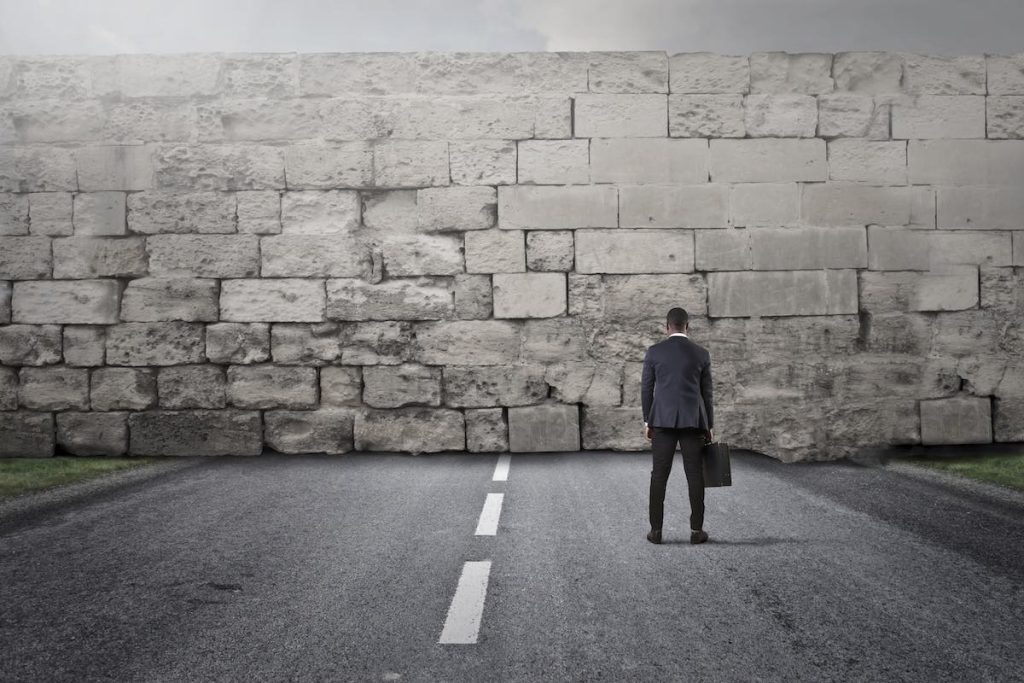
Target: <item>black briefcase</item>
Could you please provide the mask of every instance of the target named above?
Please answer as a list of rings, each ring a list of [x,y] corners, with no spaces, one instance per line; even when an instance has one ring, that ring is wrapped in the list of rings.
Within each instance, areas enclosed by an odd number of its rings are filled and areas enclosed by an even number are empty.
[[[711,442],[704,445],[702,449],[704,487],[714,487],[731,486],[730,448],[728,444],[720,442]]]

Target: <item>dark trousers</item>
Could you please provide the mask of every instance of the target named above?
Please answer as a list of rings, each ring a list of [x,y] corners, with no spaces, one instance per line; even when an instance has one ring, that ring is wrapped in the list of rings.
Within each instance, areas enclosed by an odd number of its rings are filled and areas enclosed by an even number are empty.
[[[701,530],[703,525],[704,511],[704,484],[701,451],[705,438],[705,430],[690,428],[672,428],[652,427],[652,438],[653,464],[651,475],[649,513],[651,529],[661,530],[663,525],[665,492],[677,443],[680,447],[688,488],[691,512],[690,521],[691,530]]]

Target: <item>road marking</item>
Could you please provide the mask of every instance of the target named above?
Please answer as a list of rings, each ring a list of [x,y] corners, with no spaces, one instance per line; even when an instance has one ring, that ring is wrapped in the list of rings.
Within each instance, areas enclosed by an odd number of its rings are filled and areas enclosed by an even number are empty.
[[[509,454],[504,454],[499,457],[493,476],[492,481],[507,481],[511,455]]]
[[[488,493],[476,528],[475,535],[496,535],[498,523],[502,506],[504,493]]]
[[[465,563],[439,640],[440,644],[473,644],[477,642],[491,566],[491,560],[471,561]]]

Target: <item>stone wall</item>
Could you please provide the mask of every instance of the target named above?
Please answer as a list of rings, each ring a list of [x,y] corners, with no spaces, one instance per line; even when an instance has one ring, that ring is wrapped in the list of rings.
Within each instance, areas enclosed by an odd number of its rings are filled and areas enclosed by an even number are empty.
[[[639,380],[644,349],[659,339],[666,309],[681,304],[693,315],[692,334],[712,351],[718,430],[722,439],[784,459],[830,459],[882,444],[1024,441],[1024,55],[943,58],[881,53],[728,55],[644,53],[212,55],[0,58],[0,455],[105,454],[169,455],[282,452],[642,450]]]

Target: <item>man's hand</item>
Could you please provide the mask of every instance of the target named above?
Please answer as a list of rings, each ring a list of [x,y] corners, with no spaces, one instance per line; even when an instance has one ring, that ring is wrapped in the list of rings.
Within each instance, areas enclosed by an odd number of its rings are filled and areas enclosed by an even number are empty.
[[[644,427],[644,435],[647,440],[651,440],[652,438],[652,429],[650,426],[646,425]]]
[[[708,443],[714,442],[714,438],[713,429],[709,429],[707,430],[706,431],[706,439]]]

